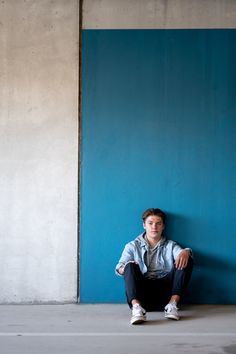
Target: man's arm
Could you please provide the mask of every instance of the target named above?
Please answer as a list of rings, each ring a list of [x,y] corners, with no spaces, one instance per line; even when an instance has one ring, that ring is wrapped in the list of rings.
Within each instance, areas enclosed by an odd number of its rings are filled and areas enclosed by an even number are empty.
[[[176,268],[178,269],[182,269],[186,268],[186,267],[188,263],[189,257],[190,257],[192,252],[191,249],[187,248],[185,249],[183,249],[176,258],[175,263]]]
[[[120,259],[117,265],[115,270],[117,275],[123,275],[124,273],[124,269],[126,264],[130,262],[134,262],[134,256],[133,247],[130,242],[125,247],[123,251]]]

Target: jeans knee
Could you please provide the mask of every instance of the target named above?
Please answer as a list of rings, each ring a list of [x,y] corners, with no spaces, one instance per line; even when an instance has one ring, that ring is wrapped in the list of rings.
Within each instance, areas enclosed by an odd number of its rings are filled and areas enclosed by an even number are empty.
[[[132,271],[137,272],[137,271],[140,272],[140,269],[138,264],[133,262],[129,262],[125,265],[124,272],[125,273],[127,273],[131,271],[132,273]]]

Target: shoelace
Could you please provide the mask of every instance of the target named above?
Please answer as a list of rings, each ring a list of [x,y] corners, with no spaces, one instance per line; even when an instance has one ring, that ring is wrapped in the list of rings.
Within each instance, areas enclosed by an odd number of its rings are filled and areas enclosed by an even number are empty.
[[[174,302],[172,302],[168,304],[167,305],[165,308],[166,311],[170,311],[172,309],[179,310],[176,303]]]
[[[135,306],[132,308],[132,312],[135,316],[136,314],[139,315],[140,314],[145,315],[146,311],[139,305],[140,306]]]

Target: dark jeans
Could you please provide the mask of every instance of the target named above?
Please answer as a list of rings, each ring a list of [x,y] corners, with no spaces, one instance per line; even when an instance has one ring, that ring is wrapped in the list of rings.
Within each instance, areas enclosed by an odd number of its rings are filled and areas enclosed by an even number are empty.
[[[145,278],[143,274],[142,274],[138,265],[134,263],[128,263],[125,267],[124,275],[125,287],[126,294],[128,305],[132,308],[131,301],[135,299],[139,300],[142,306],[148,311],[163,310],[164,306],[168,303],[171,296],[176,295],[182,296],[182,295],[188,284],[190,280],[192,272],[193,264],[192,258],[190,257],[186,268],[181,270],[175,268],[163,278],[153,280]]]

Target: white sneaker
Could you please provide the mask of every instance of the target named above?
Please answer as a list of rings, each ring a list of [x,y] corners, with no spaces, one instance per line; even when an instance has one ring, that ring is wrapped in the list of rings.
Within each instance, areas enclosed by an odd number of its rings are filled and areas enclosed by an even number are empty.
[[[134,304],[132,308],[132,316],[130,322],[130,323],[134,325],[135,324],[140,324],[146,321],[146,311],[142,308],[140,304]]]
[[[179,320],[180,318],[178,312],[178,310],[177,305],[175,301],[174,301],[170,303],[169,303],[165,306],[165,310],[164,313],[165,318],[176,320]]]

